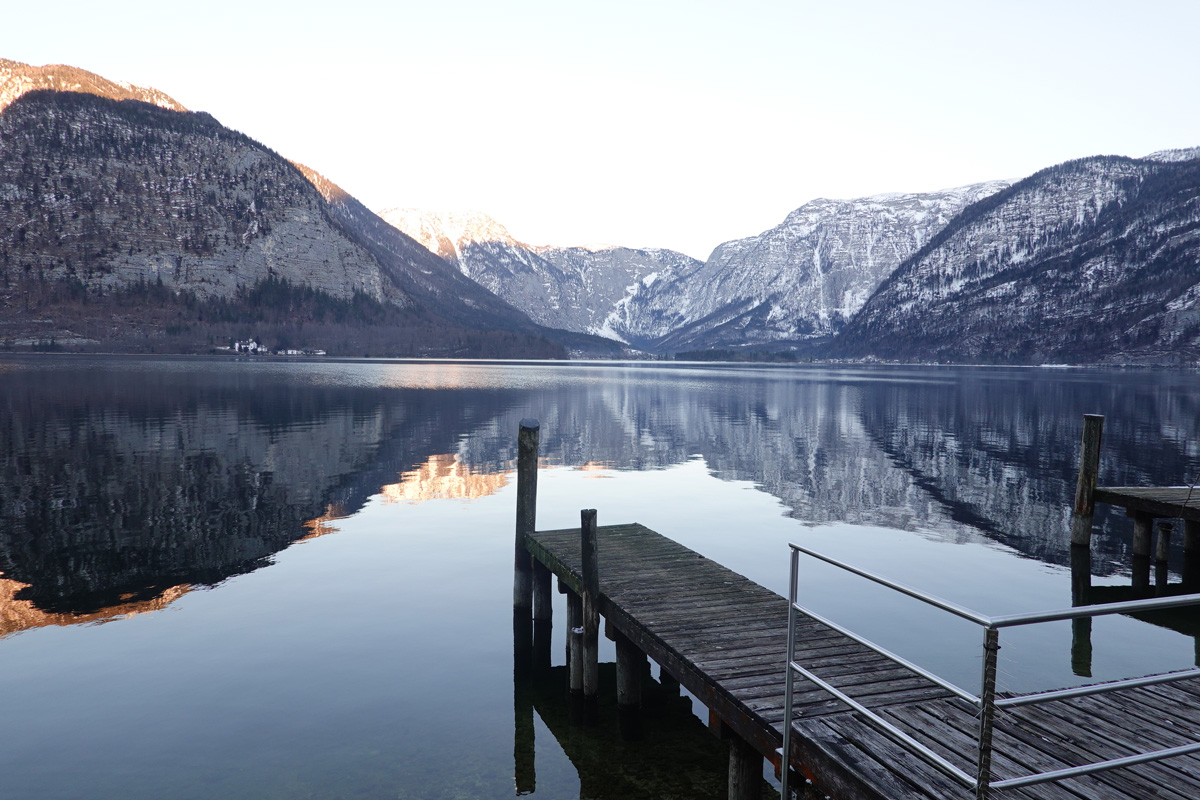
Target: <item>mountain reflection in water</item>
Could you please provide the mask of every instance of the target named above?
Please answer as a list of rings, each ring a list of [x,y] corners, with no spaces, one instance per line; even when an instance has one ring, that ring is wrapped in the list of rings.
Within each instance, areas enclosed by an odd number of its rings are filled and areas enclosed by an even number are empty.
[[[266,564],[273,554],[302,538],[329,531],[377,494],[386,502],[416,503],[436,498],[471,500],[507,485],[518,418],[532,413],[541,419],[543,460],[585,469],[648,470],[681,464],[697,453],[717,478],[751,482],[782,501],[791,517],[809,525],[839,522],[994,539],[1047,563],[1064,564],[1082,413],[1107,413],[1101,484],[1179,483],[1196,477],[1198,408],[1195,377],[1163,374],[929,369],[757,369],[472,365],[359,365],[332,365],[64,359],[51,362],[10,360],[0,394],[5,414],[0,427],[0,607],[0,634],[73,620],[86,622],[158,608],[194,585],[211,585]],[[1102,576],[1128,564],[1126,522],[1108,512],[1098,517],[1094,569]]]
[[[23,798],[393,797],[422,798],[603,795],[648,799],[720,795],[725,759],[702,721],[685,713],[645,719],[653,747],[626,744],[619,716],[595,728],[573,725],[562,689],[565,599],[555,594],[551,685],[515,683],[511,615],[515,437],[521,417],[541,420],[538,522],[543,529],[578,524],[580,507],[599,508],[602,524],[639,521],[779,592],[784,586],[789,538],[993,614],[1070,604],[1068,524],[1082,414],[1107,414],[1101,483],[1157,484],[1192,480],[1200,466],[1197,377],[1172,373],[928,368],[841,368],[596,364],[301,362],[170,358],[2,357],[0,363],[0,628],[6,722],[0,733],[1,795]],[[1103,680],[1189,666],[1194,641],[1169,628],[1114,616],[1075,638],[1066,623],[1006,634],[1002,662],[1005,689],[1058,688],[1089,672]],[[804,565],[804,597],[816,609],[966,687],[978,680],[978,630]],[[1097,597],[1128,577],[1131,522],[1102,508],[1090,568]]]

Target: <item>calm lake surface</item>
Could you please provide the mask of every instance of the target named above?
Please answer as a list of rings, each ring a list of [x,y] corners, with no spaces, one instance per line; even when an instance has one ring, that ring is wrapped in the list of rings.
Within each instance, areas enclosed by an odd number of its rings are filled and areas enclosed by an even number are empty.
[[[1102,484],[1190,484],[1200,472],[1200,377],[1190,373],[1059,369],[780,367],[587,363],[292,362],[167,358],[0,357],[0,798],[502,798],[529,792],[538,797],[724,797],[724,751],[694,714],[673,707],[648,713],[643,744],[626,744],[608,715],[595,727],[572,726],[560,686],[514,700],[511,604],[515,439],[521,417],[542,421],[538,528],[577,527],[579,508],[598,508],[600,524],[638,521],[781,593],[786,592],[788,541],[799,542],[992,615],[1071,605],[1068,533],[1083,413],[1105,414]],[[1196,641],[1169,628],[1119,617],[1095,620],[1090,665],[1073,662],[1069,623],[1004,633],[1000,688],[1026,691],[1189,667],[1196,661]],[[980,635],[975,627],[810,561],[802,569],[802,602],[967,687],[978,685]],[[1092,573],[1096,585],[1129,583],[1131,521],[1107,510],[1098,513]],[[556,594],[554,664],[562,665],[564,604]],[[530,732],[537,745],[532,763],[518,763]],[[613,660],[612,644],[602,639],[601,661]]]

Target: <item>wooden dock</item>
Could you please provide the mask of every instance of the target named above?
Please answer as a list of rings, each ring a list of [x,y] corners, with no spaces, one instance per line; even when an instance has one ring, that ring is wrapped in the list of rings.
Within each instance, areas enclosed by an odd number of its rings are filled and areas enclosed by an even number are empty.
[[[744,742],[779,767],[777,751],[782,742],[787,614],[787,599],[639,524],[598,527],[599,613],[626,639],[652,659],[708,707],[713,733]],[[994,773],[1000,779],[1126,755],[1149,748],[1185,745],[1200,729],[1200,679],[1166,687],[1150,687],[1008,710],[996,721]],[[967,800],[975,795],[897,745],[813,685],[798,681],[791,764],[836,800]],[[811,619],[800,619],[797,659],[967,772],[974,772],[976,709],[941,688]],[[999,797],[1092,800],[1194,799],[1200,797],[1200,756],[1182,756],[1168,761],[995,794]],[[577,528],[533,533],[525,538],[528,551],[574,594],[583,591],[581,531]]]
[[[709,708],[709,729],[729,743],[728,797],[732,800],[760,800],[765,757],[795,788],[802,777],[836,800],[964,800],[1009,797],[1025,800],[1196,800],[1200,795],[1200,674],[1173,677],[1175,682],[1111,687],[1102,695],[1039,698],[1036,705],[993,706],[989,688],[981,705],[989,710],[990,764],[977,792],[895,742],[864,716],[807,678],[796,676],[792,718],[785,722],[785,681],[789,632],[789,600],[639,524],[597,527],[595,510],[582,510],[580,528],[540,531],[535,528],[538,424],[522,419],[518,440],[518,475],[514,576],[514,679],[530,674],[530,660],[548,665],[552,575],[567,596],[569,693],[586,704],[598,698],[597,640],[601,615],[616,646],[617,705],[627,711],[638,709],[649,657],[661,667],[661,685],[680,684]],[[967,783],[976,772],[980,731],[979,707],[812,617],[796,615],[795,662],[948,763]],[[1034,785],[989,790],[989,784],[1173,748],[1190,748],[1189,753]],[[1100,436],[1094,418],[1088,418],[1072,538],[1090,528]],[[975,616],[988,626],[988,676],[992,676],[998,622]],[[1174,607],[1193,599],[1138,601],[1136,609]],[[781,755],[784,727],[790,722],[790,753]],[[518,729],[531,730],[529,715],[518,712]],[[1088,548],[1071,548],[1086,569]],[[1075,619],[1078,630],[1090,629],[1089,620]]]

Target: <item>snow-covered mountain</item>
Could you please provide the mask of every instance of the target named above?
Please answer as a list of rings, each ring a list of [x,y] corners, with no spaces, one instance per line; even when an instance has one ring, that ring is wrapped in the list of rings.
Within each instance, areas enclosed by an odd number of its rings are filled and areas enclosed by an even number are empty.
[[[514,239],[505,227],[487,215],[472,211],[437,212],[418,209],[392,208],[379,212],[380,217],[436,254],[452,262],[465,275],[524,312],[541,325],[574,331],[597,334],[613,339],[637,342],[637,334],[621,325],[621,310],[632,296],[661,276],[696,267],[701,263],[674,251],[662,249],[643,250],[620,247],[568,247],[532,246]]]
[[[778,346],[806,341],[824,341],[838,332],[878,286],[905,259],[926,243],[965,207],[1008,186],[1006,181],[991,182],[925,194],[888,194],[854,200],[815,200],[791,213],[781,224],[759,235],[721,244],[705,263],[671,250],[612,247],[534,247],[518,241],[499,223],[480,212],[438,212],[395,208],[380,212],[381,217],[456,266],[465,274],[544,325],[608,336],[647,351],[668,353],[691,349]]]
[[[1145,156],[1145,160],[1149,160],[1163,162],[1174,162],[1194,160],[1200,158],[1200,147],[1193,147],[1191,148],[1177,148],[1158,151]]]
[[[1175,151],[1142,159],[1108,156],[1077,160],[1043,170],[970,207],[892,274],[833,344],[833,354],[905,359],[1037,363],[1045,361],[1194,362],[1200,355],[1200,162],[1195,151]]]
[[[635,298],[661,280],[694,271],[702,265],[700,261],[674,250],[659,248],[642,249],[612,246],[590,247],[537,247],[534,251],[568,275],[578,276],[581,294],[575,304],[580,318],[587,320],[589,332],[626,342],[640,348],[648,343],[646,332],[628,322],[628,307]]]
[[[781,224],[756,236],[720,244],[702,266],[675,271],[632,296],[623,309],[622,332],[632,340],[651,337],[650,348],[664,353],[692,349],[767,346],[832,337],[858,311],[878,285],[905,259],[926,243],[965,207],[1006,187],[1008,182],[994,181],[949,190],[919,194],[887,194],[852,200],[817,199],[791,212]]]

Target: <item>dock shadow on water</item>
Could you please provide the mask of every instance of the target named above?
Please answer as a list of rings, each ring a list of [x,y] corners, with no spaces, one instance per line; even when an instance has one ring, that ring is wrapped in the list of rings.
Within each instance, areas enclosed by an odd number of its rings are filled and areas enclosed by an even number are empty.
[[[535,761],[538,746],[535,718],[543,722],[578,774],[580,800],[727,800],[729,746],[712,733],[693,712],[693,701],[668,679],[665,685],[654,679],[648,666],[642,677],[642,708],[635,710],[618,707],[616,664],[599,663],[598,697],[592,702],[570,692],[568,666],[551,666],[550,625],[539,621],[530,639],[532,625],[514,620],[514,794],[538,797]],[[761,800],[779,800],[779,792],[764,782]]]

